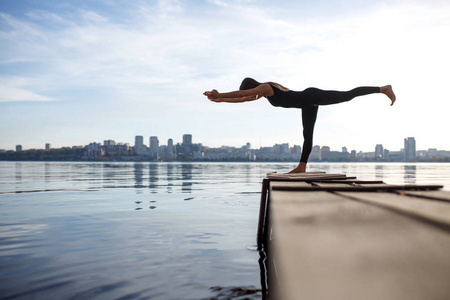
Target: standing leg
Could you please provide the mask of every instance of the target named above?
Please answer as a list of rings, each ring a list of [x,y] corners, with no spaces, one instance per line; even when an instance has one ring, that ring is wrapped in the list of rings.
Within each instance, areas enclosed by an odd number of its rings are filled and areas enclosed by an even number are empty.
[[[293,170],[289,173],[302,173],[306,171],[306,165],[310,154],[312,150],[313,142],[313,136],[314,128],[317,116],[318,106],[311,106],[302,109],[302,116],[303,134],[304,140],[300,162],[298,166]]]

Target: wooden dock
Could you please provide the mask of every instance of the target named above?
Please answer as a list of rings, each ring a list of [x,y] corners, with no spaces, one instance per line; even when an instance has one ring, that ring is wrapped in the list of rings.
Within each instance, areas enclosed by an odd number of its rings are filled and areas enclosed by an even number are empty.
[[[287,300],[312,299],[413,299],[450,299],[450,193],[441,190],[441,185],[390,185],[380,181],[364,181],[341,174],[309,173],[294,175],[273,173],[263,180],[258,235],[258,246],[262,252],[261,267],[263,292],[265,299]]]

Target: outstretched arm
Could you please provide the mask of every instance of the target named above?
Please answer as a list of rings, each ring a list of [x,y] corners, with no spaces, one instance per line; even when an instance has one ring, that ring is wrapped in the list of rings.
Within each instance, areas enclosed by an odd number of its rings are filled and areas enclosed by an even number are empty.
[[[204,92],[204,95],[208,97],[209,100],[216,102],[227,102],[236,103],[256,100],[262,97],[270,96],[273,91],[268,84],[262,84],[257,87],[252,89],[246,90],[241,90],[232,92],[224,93],[220,93],[216,90]]]
[[[222,102],[235,103],[239,103],[243,102],[252,101],[256,100],[264,96],[260,95],[256,95],[254,96],[248,96],[233,98],[212,98],[208,97],[208,99],[214,102]]]

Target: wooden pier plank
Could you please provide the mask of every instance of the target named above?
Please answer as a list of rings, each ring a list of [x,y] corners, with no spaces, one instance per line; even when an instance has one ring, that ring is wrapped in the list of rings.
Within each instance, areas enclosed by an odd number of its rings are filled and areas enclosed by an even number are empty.
[[[355,183],[350,182],[348,183],[332,183],[326,182],[328,183],[320,182],[315,182],[314,181],[313,186],[322,187],[350,187],[358,185]]]
[[[313,186],[309,183],[302,181],[274,181],[270,183],[270,185],[271,189],[275,189],[292,188],[310,187]]]
[[[275,299],[401,299],[450,299],[450,286],[447,281],[450,276],[450,261],[449,257],[450,239],[448,232],[434,226],[378,206],[351,200],[344,196],[323,191],[313,192],[301,192],[277,190],[270,191],[271,207],[271,220],[274,238],[270,243],[270,248],[276,261],[278,274],[282,287],[281,294]]]
[[[324,172],[308,172],[304,173],[269,173],[267,174],[267,178],[274,181],[277,180],[281,180],[285,181],[292,180],[296,181],[313,180],[320,180],[341,179],[345,179],[348,177],[344,174],[328,174]]]
[[[354,185],[347,185],[345,184],[341,186],[323,186],[313,185],[309,186],[299,185],[286,186],[282,185],[273,187],[272,189],[277,190],[305,191],[368,191],[395,191],[418,190],[437,190],[443,187],[440,185],[398,185],[380,184]]]
[[[363,192],[359,193],[349,192],[335,192],[338,194],[353,199],[366,202],[384,206],[393,209],[435,222],[450,226],[450,202],[432,201],[426,199],[408,196],[409,195],[399,195],[391,193],[383,193],[381,196],[380,193],[367,193]],[[447,199],[450,199],[450,193],[447,193]]]
[[[420,197],[428,199],[432,199],[437,200],[446,201],[450,202],[450,192],[448,191],[443,191],[440,190],[436,191],[425,191],[427,192],[421,191],[405,191],[404,193],[407,195]]]

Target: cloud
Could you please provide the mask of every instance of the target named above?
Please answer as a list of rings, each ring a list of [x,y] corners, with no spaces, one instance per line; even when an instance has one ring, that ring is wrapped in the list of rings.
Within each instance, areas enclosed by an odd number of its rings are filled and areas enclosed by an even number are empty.
[[[207,0],[207,2],[217,5],[217,6],[226,7],[228,6],[228,3],[226,1],[220,0]]]
[[[444,38],[450,27],[448,19],[448,6],[438,7],[417,4],[405,5],[401,4],[387,5],[376,3],[367,8],[345,12],[345,18],[334,12],[331,17],[306,13],[320,10],[320,5],[310,10],[305,4],[292,4],[288,11],[283,5],[273,4],[260,5],[250,1],[211,1],[209,5],[179,1],[161,1],[122,6],[115,4],[103,10],[96,6],[65,6],[56,10],[45,10],[41,7],[21,15],[1,13],[0,56],[3,101],[47,101],[53,99],[94,104],[98,107],[108,107],[108,114],[119,116],[125,112],[130,120],[135,117],[151,119],[156,124],[168,123],[167,130],[175,130],[165,116],[180,120],[186,117],[213,118],[214,113],[225,112],[240,120],[264,115],[269,108],[265,105],[213,106],[204,100],[201,94],[204,90],[215,88],[221,91],[237,89],[243,77],[250,76],[262,81],[274,80],[296,90],[312,86],[328,89],[348,89],[360,84],[371,85],[391,83],[399,94],[399,107],[406,98],[412,113],[419,111],[418,104],[425,99],[434,106],[445,93],[440,86],[445,86],[444,70],[450,68],[446,55],[450,50]],[[327,108],[321,111],[322,118],[351,120],[357,108],[352,104],[344,109],[339,106]],[[271,117],[275,123],[289,122],[284,112],[274,111]],[[229,124],[229,134],[238,136],[241,129]],[[215,136],[211,128],[199,128],[206,135]],[[297,120],[297,114],[289,113],[289,118]],[[107,112],[97,111],[99,117]],[[268,131],[263,123],[261,130]],[[435,85],[434,89],[426,89],[431,85]]]
[[[0,102],[30,101],[54,101],[51,97],[40,95],[33,91],[27,88],[27,80],[24,78],[16,77],[14,78],[0,79]]]

